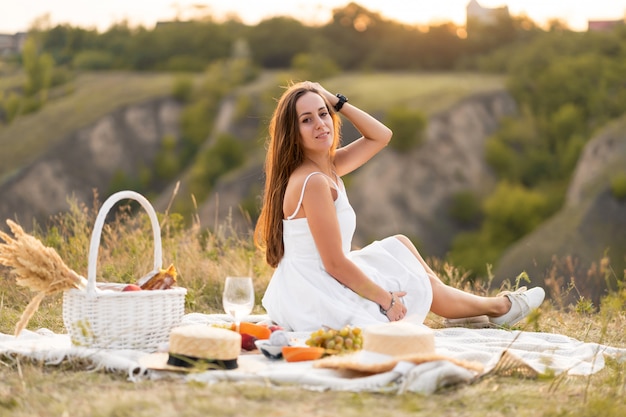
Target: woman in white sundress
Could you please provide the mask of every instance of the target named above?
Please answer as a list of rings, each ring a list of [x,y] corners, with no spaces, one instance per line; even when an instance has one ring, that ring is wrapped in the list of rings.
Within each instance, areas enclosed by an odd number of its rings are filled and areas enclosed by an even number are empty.
[[[262,210],[255,231],[255,243],[265,251],[267,263],[276,268],[262,300],[262,305],[274,322],[291,331],[312,331],[324,326],[340,328],[348,324],[361,327],[382,322],[408,320],[421,324],[429,311],[449,319],[464,318],[485,315],[496,325],[514,325],[542,303],[545,293],[540,287],[496,297],[482,297],[445,285],[433,272],[407,237],[398,235],[374,242],[360,250],[352,250],[351,244],[356,224],[355,214],[349,202],[341,177],[360,167],[388,144],[392,136],[390,129],[370,115],[353,105],[341,94],[334,95],[317,83],[301,82],[290,86],[280,98],[269,126],[270,134],[265,165],[266,176]],[[352,123],[362,136],[346,146],[339,147],[340,113]]]

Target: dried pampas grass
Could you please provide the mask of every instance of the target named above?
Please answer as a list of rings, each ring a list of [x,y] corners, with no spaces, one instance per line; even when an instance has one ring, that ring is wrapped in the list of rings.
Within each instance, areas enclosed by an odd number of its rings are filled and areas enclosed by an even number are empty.
[[[44,246],[38,239],[28,234],[17,224],[11,220],[7,220],[8,225],[15,237],[15,239],[0,230],[0,237],[5,243],[0,245],[0,263],[11,268],[13,273],[16,277],[17,284],[38,293],[31,301],[22,315],[15,329],[15,336],[19,334],[25,327],[45,296],[74,288],[85,288],[86,280],[68,267],[53,248]]]

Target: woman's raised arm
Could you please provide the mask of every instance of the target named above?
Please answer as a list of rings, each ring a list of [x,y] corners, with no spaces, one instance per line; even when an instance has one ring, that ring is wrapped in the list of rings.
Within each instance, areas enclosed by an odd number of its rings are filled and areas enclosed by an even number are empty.
[[[343,147],[338,149],[335,156],[334,164],[338,175],[342,176],[353,171],[361,166],[379,152],[390,142],[392,135],[392,131],[386,126],[368,113],[362,110],[349,102],[345,102],[341,108],[340,113],[353,124],[356,129],[363,135],[358,139]],[[320,92],[333,107],[341,100],[337,96],[331,93],[318,83],[314,83],[315,88]]]

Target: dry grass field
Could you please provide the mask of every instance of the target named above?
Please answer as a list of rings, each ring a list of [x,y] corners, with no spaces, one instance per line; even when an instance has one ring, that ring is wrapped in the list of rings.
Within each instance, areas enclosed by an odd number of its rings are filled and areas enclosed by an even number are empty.
[[[490,376],[471,384],[444,389],[432,395],[334,392],[316,392],[293,386],[276,386],[254,383],[221,383],[208,385],[164,379],[156,381],[130,382],[127,375],[89,370],[89,363],[67,362],[56,365],[46,365],[18,358],[1,357],[0,365],[0,416],[290,416],[592,416],[625,416],[626,364],[608,360],[606,368],[591,377],[547,376],[536,379]],[[185,227],[179,215],[160,213],[162,225],[164,264],[174,263],[179,272],[179,284],[188,289],[186,312],[221,313],[221,293],[224,277],[230,274],[251,273],[255,280],[258,301],[272,273],[254,248],[249,237],[230,233],[227,220],[219,230],[209,231],[201,224]],[[600,306],[592,306],[582,300],[575,306],[560,305],[559,300],[546,301],[538,313],[517,328],[563,334],[579,339],[626,348],[626,289],[621,287],[609,292]],[[109,222],[100,247],[98,282],[130,282],[152,268],[151,229],[145,215],[133,216],[127,206],[117,218]],[[69,212],[56,218],[49,226],[33,233],[46,245],[54,247],[66,264],[80,274],[86,276],[89,240],[97,209],[73,204]],[[10,334],[32,295],[27,289],[17,286],[14,278],[7,269],[0,269],[0,332]],[[46,298],[28,325],[29,329],[46,328],[63,333],[61,295]],[[498,288],[466,282],[464,272],[436,260],[431,260],[440,276],[454,285],[485,293],[496,293]],[[430,315],[426,323],[434,328],[441,327],[440,318]],[[606,274],[618,274],[608,269]]]

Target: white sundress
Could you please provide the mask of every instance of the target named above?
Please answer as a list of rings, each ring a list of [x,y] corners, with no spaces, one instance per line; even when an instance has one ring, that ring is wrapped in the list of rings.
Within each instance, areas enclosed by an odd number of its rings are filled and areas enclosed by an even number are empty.
[[[320,255],[317,249],[306,218],[293,218],[299,212],[308,179],[314,174],[326,175],[320,172],[313,172],[305,179],[298,205],[294,213],[283,221],[284,255],[273,274],[261,303],[271,319],[289,331],[313,331],[325,326],[338,329],[348,325],[362,327],[388,321],[387,317],[380,312],[377,304],[357,294],[342,284],[325,271]],[[351,251],[352,238],[356,227],[356,215],[348,200],[343,184],[339,178],[340,186],[333,182],[338,194],[335,205],[341,232],[343,251],[370,279],[388,291],[406,291],[407,295],[401,299],[407,308],[406,320],[422,324],[432,304],[432,287],[423,266],[407,247],[393,236],[377,241],[359,250]]]

